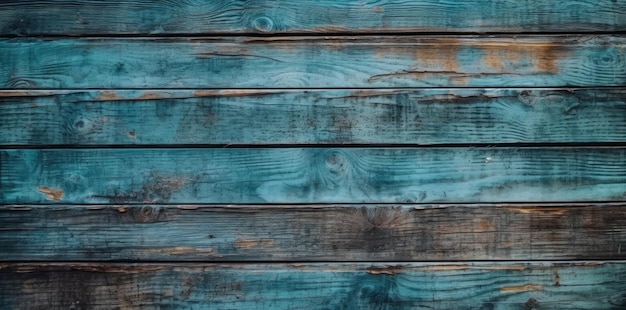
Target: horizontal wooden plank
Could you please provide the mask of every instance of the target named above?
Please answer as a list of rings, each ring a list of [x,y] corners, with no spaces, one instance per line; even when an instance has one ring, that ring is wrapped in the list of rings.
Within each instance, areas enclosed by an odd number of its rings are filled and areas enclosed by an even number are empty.
[[[443,32],[447,31],[466,32],[512,32],[533,31],[537,32],[623,31],[626,27],[626,3],[614,0],[573,0],[515,1],[464,0],[452,1],[420,0],[347,1],[341,0],[320,1],[310,0],[288,1],[230,1],[226,0],[210,1],[82,1],[53,0],[49,1],[3,1],[0,5],[0,35],[46,35],[125,34],[172,34],[309,32],[322,33],[355,32]]]
[[[113,308],[134,309],[195,308],[210,309],[493,309],[622,309],[626,306],[626,262],[537,263],[485,263],[425,264],[421,263],[357,264],[257,264],[253,265],[231,264],[54,264],[37,263],[5,264],[0,267],[0,300],[5,307],[12,309],[109,309]]]
[[[626,142],[626,89],[432,89],[410,90],[405,89],[381,90],[256,90],[121,90],[99,91],[80,90],[0,91],[0,145],[149,145],[172,144],[356,144],[374,143],[411,144],[484,143],[536,143]]]
[[[622,148],[553,147],[549,148],[470,147],[466,148],[311,148],[111,149],[29,149],[0,151],[1,202],[10,204],[63,203],[330,203],[467,202],[508,202],[623,201],[626,187],[626,150]]]
[[[0,68],[0,88],[257,88],[319,88],[460,86],[465,87],[501,87],[620,86],[626,85],[626,36],[593,36],[489,37],[470,36],[462,37],[313,37],[193,38],[113,39],[109,38],[74,39],[0,39],[0,57],[6,65]]]
[[[3,261],[99,261],[122,260],[159,261],[414,261],[461,260],[521,260],[626,259],[626,204],[538,204],[488,205],[360,205],[329,205],[283,206],[251,205],[242,206],[154,205],[130,206],[119,205],[61,206],[4,206],[0,208],[0,245]]]

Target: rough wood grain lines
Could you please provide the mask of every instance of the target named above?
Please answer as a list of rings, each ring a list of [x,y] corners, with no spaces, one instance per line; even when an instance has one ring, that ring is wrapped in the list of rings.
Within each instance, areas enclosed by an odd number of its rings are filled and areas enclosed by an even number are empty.
[[[0,206],[0,247],[3,253],[0,261],[96,261],[100,260],[173,261],[345,261],[521,260],[626,259],[626,206],[622,204],[575,204],[458,205],[333,205],[279,206],[264,205],[228,206],[180,205],[176,206],[158,205],[126,206],[122,205]]]
[[[443,37],[338,37],[194,38],[113,39],[97,38],[44,40],[36,39],[0,39],[0,57],[6,65],[0,68],[0,88],[227,88],[322,88],[389,87],[521,87],[530,86],[549,87],[572,86],[624,86],[626,82],[626,36],[593,36]]]
[[[0,5],[0,35],[58,35],[131,34],[142,35],[222,33],[227,34],[256,33],[314,32],[318,33],[411,32],[539,32],[624,31],[626,26],[626,6],[622,1],[612,0],[550,0],[521,2],[514,0],[499,1],[479,0],[437,1],[433,0],[331,1],[302,0],[296,1],[231,1],[227,0],[181,1],[81,1],[53,0],[49,1],[3,1]]]
[[[367,144],[517,143],[626,142],[626,89],[481,89],[367,90],[257,90],[143,90],[89,91],[79,90],[47,91],[0,91],[0,145],[87,145],[234,144]]]
[[[139,309],[188,308],[217,309],[468,309],[623,309],[626,305],[626,262],[533,263],[516,262],[504,263],[403,264],[394,262],[385,264],[346,263],[342,264],[93,264],[86,263],[58,264],[35,263],[5,264],[0,266],[0,300],[7,308],[50,309],[99,309],[112,308]]]
[[[194,149],[84,149],[0,150],[1,202],[10,204],[53,203],[341,203],[456,202],[526,202],[623,201],[626,187],[626,154],[623,148],[586,148],[582,147],[560,148],[526,148],[487,147],[483,148],[228,148]],[[47,192],[57,192],[53,198]]]

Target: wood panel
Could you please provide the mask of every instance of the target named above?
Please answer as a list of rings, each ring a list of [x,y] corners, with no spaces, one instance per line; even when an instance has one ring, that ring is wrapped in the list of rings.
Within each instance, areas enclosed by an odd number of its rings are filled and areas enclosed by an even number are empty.
[[[136,309],[189,308],[216,309],[481,309],[623,309],[626,305],[626,262],[607,263],[588,262],[568,263],[534,263],[512,262],[497,264],[460,263],[448,264],[362,264],[205,264],[68,264],[27,263],[2,265],[0,271],[0,301],[7,308],[49,309],[108,309],[113,308]]]
[[[444,1],[424,0],[343,1],[338,0],[320,1],[310,0],[288,1],[230,1],[226,0],[212,1],[84,1],[50,0],[46,1],[3,1],[0,5],[0,35],[91,35],[95,34],[140,35],[221,33],[230,35],[243,33],[310,32],[318,33],[411,32],[556,32],[623,31],[626,26],[626,6],[621,0],[581,0],[565,1],[551,0],[522,2],[514,0],[499,1],[477,0]]]
[[[120,90],[98,91],[84,90],[0,91],[0,131],[7,133],[0,136],[0,145],[87,145],[244,144],[389,144],[522,143],[575,143],[626,142],[626,89],[432,89],[410,90],[406,89],[376,90],[363,89],[345,90]]]
[[[626,259],[626,207],[623,203],[609,204],[575,204],[456,205],[316,205],[294,206],[251,205],[241,206],[164,205],[18,206],[4,206],[0,208],[0,245],[3,261],[108,261],[112,260],[161,261],[332,261],[336,262],[357,261],[539,260],[602,259]]]
[[[623,201],[626,187],[626,154],[624,148],[567,147],[535,148],[486,147],[482,148],[312,148],[110,149],[44,149],[4,150],[0,152],[1,202],[6,203],[28,204],[36,203],[332,203],[495,202]]]
[[[570,86],[624,86],[626,82],[626,36],[589,36],[441,37],[279,37],[118,39],[105,38],[57,39],[0,39],[0,57],[6,65],[0,68],[0,88],[228,88],[315,88],[394,87],[518,87],[532,86],[547,87]]]

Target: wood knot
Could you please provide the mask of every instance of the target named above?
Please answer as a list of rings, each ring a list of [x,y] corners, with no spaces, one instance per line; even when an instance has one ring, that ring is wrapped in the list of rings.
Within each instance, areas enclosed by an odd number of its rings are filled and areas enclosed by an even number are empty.
[[[274,21],[270,18],[266,16],[262,16],[254,19],[252,23],[252,27],[257,31],[262,32],[271,32],[275,30],[275,25]]]
[[[145,223],[150,223],[158,221],[160,213],[160,209],[149,206],[145,206],[143,207],[134,209],[132,213],[134,218],[136,222]]]
[[[529,298],[527,302],[525,304],[525,309],[528,310],[536,309],[539,307],[539,303],[536,299],[532,298]]]
[[[336,176],[345,175],[348,170],[350,165],[347,158],[342,154],[338,152],[329,152],[325,158],[325,162],[327,170],[331,175]]]

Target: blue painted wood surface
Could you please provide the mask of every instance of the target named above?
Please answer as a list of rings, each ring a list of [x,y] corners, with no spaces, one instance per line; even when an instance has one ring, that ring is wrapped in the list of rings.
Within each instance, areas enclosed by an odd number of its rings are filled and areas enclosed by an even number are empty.
[[[624,87],[626,83],[626,3],[620,0],[504,1],[477,0],[283,1],[164,1],[0,1],[0,217],[0,307],[12,309],[174,308],[197,309],[321,308],[364,309],[625,309],[624,212],[626,176]],[[397,260],[427,260],[433,263],[393,263]],[[222,264],[194,264],[187,261],[218,261]],[[302,264],[306,261],[328,261],[324,264]],[[447,265],[435,260],[459,260]],[[508,260],[501,263],[473,261]]]
[[[364,261],[539,260],[603,259],[612,261],[626,258],[626,207],[625,203],[603,204],[554,204],[538,203],[498,205],[483,204],[389,205],[166,205],[12,205],[0,207],[0,247],[3,251],[0,261],[194,261],[198,262],[219,261],[227,262],[238,261],[322,261],[331,262]]]
[[[0,266],[0,301],[9,308],[38,309],[44,300],[47,309],[94,308],[157,309],[394,309],[569,309],[611,310],[622,309],[626,306],[626,264],[620,262],[486,263],[468,263],[458,262],[445,264],[403,263],[375,264],[360,263],[328,264],[99,264],[75,263],[71,265],[50,263],[5,264]]]
[[[228,88],[325,88],[384,87],[505,87],[626,86],[626,36],[594,36],[512,36],[489,37],[485,36],[443,37],[420,36],[396,37],[292,37],[174,38],[113,39],[109,38],[50,39],[0,39],[0,57],[7,65],[0,67],[0,88]]]
[[[505,202],[622,201],[626,192],[626,151],[622,148],[573,147],[543,148],[486,147],[482,148],[297,148],[99,149],[0,150],[2,203],[286,203],[403,203],[426,202]]]
[[[87,145],[96,146],[119,145],[146,145],[215,144],[219,145],[310,144],[408,144],[545,143],[626,142],[626,89],[615,89],[411,89],[289,90],[130,90],[102,91],[84,90],[0,91],[0,132],[0,145]]]
[[[463,0],[447,1],[425,0],[383,0],[379,1],[331,0],[319,1],[313,0],[281,1],[259,0],[236,1],[224,0],[176,1],[159,0],[155,1],[70,1],[66,0],[26,1],[4,0],[0,5],[0,35],[71,35],[128,34],[143,35],[220,33],[221,34],[294,32],[299,33],[360,33],[383,32],[392,33],[439,32],[563,32],[624,31],[626,27],[626,4],[620,0],[553,0],[531,1],[507,0]]]

